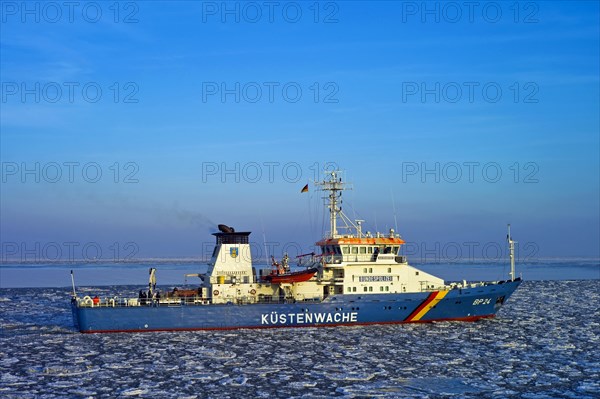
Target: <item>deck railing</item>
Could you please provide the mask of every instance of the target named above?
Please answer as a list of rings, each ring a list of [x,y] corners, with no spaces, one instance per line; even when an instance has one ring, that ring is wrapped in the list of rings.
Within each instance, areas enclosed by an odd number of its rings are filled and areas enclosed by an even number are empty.
[[[120,296],[111,297],[93,298],[88,295],[82,298],[78,297],[73,299],[77,307],[155,307],[198,306],[210,305],[214,302],[211,298],[193,297],[146,298],[118,297]],[[319,298],[297,298],[274,296],[262,296],[221,297],[215,304],[230,304],[239,305],[269,303],[287,303],[315,301]]]
[[[164,298],[137,298],[114,296],[116,297],[94,297],[86,296],[82,298],[78,297],[74,299],[78,307],[128,307],[151,306],[170,306],[193,305],[207,305],[211,304],[210,298],[192,297]]]

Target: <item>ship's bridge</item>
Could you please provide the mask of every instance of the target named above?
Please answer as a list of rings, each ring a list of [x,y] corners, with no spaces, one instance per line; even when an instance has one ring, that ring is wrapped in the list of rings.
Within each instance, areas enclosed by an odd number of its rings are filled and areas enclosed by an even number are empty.
[[[326,238],[316,243],[321,249],[321,253],[327,263],[356,262],[397,261],[395,262],[403,263],[404,259],[398,259],[401,245],[405,243],[400,237],[396,236],[392,233],[389,237],[378,234],[373,237],[366,236],[361,237],[351,236],[350,235],[333,238]]]

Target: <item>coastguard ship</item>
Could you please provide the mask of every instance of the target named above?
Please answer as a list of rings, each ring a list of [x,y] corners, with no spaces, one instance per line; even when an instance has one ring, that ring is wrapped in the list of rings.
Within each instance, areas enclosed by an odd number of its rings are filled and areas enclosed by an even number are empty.
[[[249,241],[250,232],[239,232],[227,225],[219,225],[214,250],[206,273],[195,275],[201,278],[197,288],[160,293],[156,289],[155,269],[151,268],[148,289],[131,298],[104,298],[78,297],[73,283],[72,311],[76,328],[84,333],[204,330],[251,328],[322,327],[448,321],[473,321],[494,316],[521,283],[521,278],[515,278],[514,245],[509,228],[507,236],[511,268],[510,278],[504,281],[472,282],[446,282],[442,279],[410,265],[406,257],[401,255],[403,240],[392,228],[387,234],[362,232],[362,221],[351,221],[340,208],[342,192],[349,188],[336,171],[329,171],[323,181],[316,183],[319,189],[327,193],[325,198],[330,217],[330,231],[316,244],[321,254],[313,253],[299,256],[299,262],[304,268],[294,271],[290,269],[287,255],[279,262],[272,261],[272,270],[257,269],[252,263]]]

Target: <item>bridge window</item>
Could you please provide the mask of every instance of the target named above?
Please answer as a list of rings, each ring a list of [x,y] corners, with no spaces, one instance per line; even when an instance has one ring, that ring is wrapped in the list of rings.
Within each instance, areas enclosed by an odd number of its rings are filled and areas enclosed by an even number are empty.
[[[349,247],[345,246],[347,247],[342,247],[342,250],[343,254],[348,254],[349,252]]]
[[[335,246],[334,248],[335,254],[340,255],[341,253],[340,248],[339,246]]]
[[[361,254],[365,254],[366,252],[366,247],[361,246],[360,248],[360,252]]]
[[[393,254],[396,254],[397,255],[399,251],[399,247],[398,246],[394,246],[396,247],[393,247]]]
[[[354,246],[351,249],[352,254],[358,254],[358,247]]]
[[[373,252],[373,247],[368,247],[367,249],[369,254],[372,254]]]

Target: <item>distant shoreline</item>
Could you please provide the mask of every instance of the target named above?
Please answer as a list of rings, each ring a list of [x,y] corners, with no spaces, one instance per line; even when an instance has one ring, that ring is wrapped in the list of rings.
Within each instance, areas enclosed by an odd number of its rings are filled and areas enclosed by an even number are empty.
[[[0,262],[0,267],[5,266],[30,265],[70,265],[75,266],[84,264],[88,265],[114,265],[137,264],[200,264],[205,265],[209,261],[198,258],[135,258],[137,259],[119,260],[120,261],[99,259],[97,260],[81,259],[67,260],[36,260],[24,261],[16,259],[7,259]],[[411,261],[409,258],[409,264],[502,264],[509,261],[501,258],[500,260],[480,258],[458,259],[421,260],[416,257]],[[590,257],[538,257],[540,258],[522,259],[516,262],[531,264],[532,263],[545,263],[550,262],[554,263],[573,262],[600,262],[600,258]],[[270,263],[267,259],[262,259],[253,259],[253,262],[259,265],[264,265]]]

